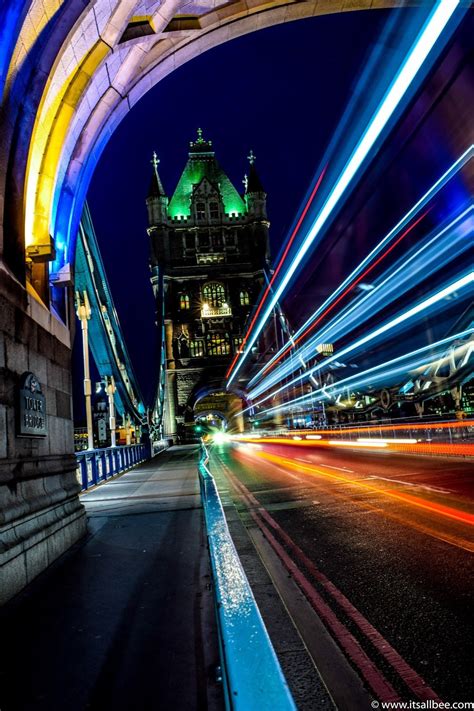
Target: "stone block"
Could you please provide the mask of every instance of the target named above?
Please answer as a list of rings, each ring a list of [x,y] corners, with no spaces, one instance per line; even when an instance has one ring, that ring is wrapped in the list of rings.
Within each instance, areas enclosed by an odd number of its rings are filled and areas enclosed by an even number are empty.
[[[35,545],[25,551],[26,582],[29,583],[49,566],[48,550],[46,545]]]
[[[0,577],[3,581],[0,587],[0,605],[4,604],[12,597],[23,589],[27,582],[25,560],[23,555],[19,555],[4,564],[0,564]]]
[[[38,328],[38,352],[46,358],[49,359],[54,359],[54,340],[52,336],[46,331],[42,328]]]
[[[0,368],[0,402],[6,405],[13,407],[14,401],[16,382],[17,384],[17,376],[6,368]]]
[[[15,340],[26,345],[33,350],[37,350],[37,332],[38,328],[36,323],[24,312],[19,309],[15,309]]]
[[[56,390],[56,411],[57,416],[65,419],[70,420],[71,418],[71,399],[69,394],[61,391],[62,390]]]
[[[0,405],[0,458],[7,458],[7,422],[6,409],[5,405]]]
[[[8,339],[6,343],[6,367],[13,372],[19,374],[19,375],[28,370],[28,350],[25,344],[16,342],[10,339]]]
[[[46,410],[47,416],[57,416],[56,395],[56,391],[53,387],[45,386],[43,384],[43,393],[46,399]]]
[[[13,305],[6,299],[2,296],[0,296],[0,332],[3,332],[13,338],[15,330],[15,310]]]
[[[40,354],[36,351],[30,350],[29,353],[28,364],[29,362],[29,370],[33,372],[37,377],[43,387],[47,384],[47,361],[45,357]]]
[[[5,367],[6,366],[5,353],[5,339],[4,334],[0,332],[0,369]]]

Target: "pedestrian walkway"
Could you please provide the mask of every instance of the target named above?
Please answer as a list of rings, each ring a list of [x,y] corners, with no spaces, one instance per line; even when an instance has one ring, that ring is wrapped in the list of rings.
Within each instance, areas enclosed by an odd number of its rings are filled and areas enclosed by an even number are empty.
[[[82,499],[89,517],[89,535],[1,611],[2,661],[0,667],[0,707],[2,711],[75,711],[209,709],[223,709],[222,689],[215,681],[218,658],[218,645],[205,532],[196,466],[197,449],[194,445],[172,448],[125,474],[84,494]]]

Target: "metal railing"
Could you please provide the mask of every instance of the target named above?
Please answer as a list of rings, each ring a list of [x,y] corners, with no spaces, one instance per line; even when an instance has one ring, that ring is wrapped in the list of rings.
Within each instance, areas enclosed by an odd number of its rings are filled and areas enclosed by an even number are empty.
[[[77,466],[77,479],[83,491],[133,467],[150,458],[151,454],[149,444],[136,444],[76,452]]]
[[[202,443],[199,465],[200,486],[206,524],[213,581],[226,708],[238,711],[278,711],[297,710],[248,581],[231,537],[215,482],[208,468],[209,454]]]

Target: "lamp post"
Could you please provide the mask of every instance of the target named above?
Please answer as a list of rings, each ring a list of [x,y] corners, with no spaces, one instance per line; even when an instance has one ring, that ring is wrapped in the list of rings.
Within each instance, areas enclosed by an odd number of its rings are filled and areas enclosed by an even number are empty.
[[[88,450],[94,449],[93,434],[92,408],[91,406],[91,385],[89,361],[88,330],[88,322],[91,316],[91,308],[86,290],[81,293],[76,290],[76,314],[81,323],[83,351],[84,377],[84,391],[88,441]]]
[[[115,411],[114,394],[116,390],[116,387],[113,375],[105,376],[106,389],[108,397],[109,413],[109,423],[111,438],[111,447],[116,447],[116,424]]]

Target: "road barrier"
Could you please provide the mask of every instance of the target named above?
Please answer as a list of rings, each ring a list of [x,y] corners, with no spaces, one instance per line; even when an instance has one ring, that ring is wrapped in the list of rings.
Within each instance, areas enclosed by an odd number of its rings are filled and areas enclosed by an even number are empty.
[[[83,491],[125,471],[149,459],[151,455],[150,444],[135,444],[76,452],[77,466],[77,479]],[[164,440],[161,449],[154,446],[154,454],[167,448],[168,444]]]
[[[296,710],[294,702],[231,537],[215,482],[208,468],[208,452],[202,443],[200,460],[198,465],[202,499],[205,516],[213,581],[226,708],[236,711],[277,711]]]

